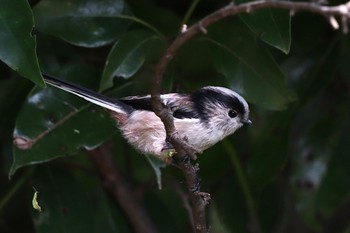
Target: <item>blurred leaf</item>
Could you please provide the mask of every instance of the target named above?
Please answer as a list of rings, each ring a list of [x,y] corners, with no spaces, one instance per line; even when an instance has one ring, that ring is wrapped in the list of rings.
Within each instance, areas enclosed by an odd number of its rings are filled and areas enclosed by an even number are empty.
[[[42,207],[42,212],[32,211],[34,215],[34,224],[37,232],[94,232],[93,221],[94,208],[89,200],[87,193],[77,183],[71,175],[69,171],[44,168],[38,171],[34,178],[35,186],[39,193],[39,202]]]
[[[328,87],[332,79],[333,75],[337,68],[337,59],[331,59],[339,56],[339,52],[337,49],[339,43],[339,38],[335,37],[326,44],[322,43],[315,45],[302,55],[298,54],[290,58],[283,64],[283,68],[288,74],[289,79],[292,86],[298,90],[298,96],[301,100],[301,105],[305,102],[307,102],[318,94],[318,92]]]
[[[92,59],[87,55],[78,53],[76,47],[72,46],[59,38],[44,34],[37,34],[37,45],[38,43],[37,49],[38,57],[40,66],[43,73],[47,73],[49,74],[54,73],[60,70],[65,66],[71,64],[77,63],[77,61],[81,61],[82,58],[87,59],[85,60]],[[64,61],[64,64],[61,63]]]
[[[164,187],[164,189],[160,190],[153,189],[145,195],[144,200],[145,206],[151,216],[153,216],[154,221],[157,225],[159,232],[173,233],[184,232],[192,232],[184,229],[184,226],[188,226],[188,213],[184,207],[186,204],[186,200],[184,201],[178,193],[175,187]]]
[[[286,201],[281,194],[280,186],[280,182],[277,178],[275,181],[265,186],[261,193],[259,191],[259,195],[255,194],[258,200],[257,202],[258,208],[258,217],[261,227],[265,230],[262,232],[276,232],[276,224],[283,220],[283,210],[281,207],[282,205],[286,205]],[[283,232],[282,230],[278,232]]]
[[[180,2],[163,2],[160,4],[159,2],[146,0],[139,0],[137,1],[128,1],[128,3],[133,12],[138,18],[142,19],[152,25],[164,34],[167,35],[176,35],[179,31],[179,25],[181,25],[181,20],[178,14],[168,7],[164,7],[164,3],[174,3],[176,4]]]
[[[263,48],[257,44],[256,39],[248,29],[238,20],[230,20],[223,23],[219,23],[210,28],[209,35],[212,40],[213,60],[216,67],[219,72],[229,79],[232,84],[232,88],[241,94],[250,102],[271,110],[281,110],[286,108],[288,103],[294,101],[296,97],[294,92],[288,89],[285,76],[270,54]]]
[[[292,179],[294,186],[296,203],[298,207],[297,210],[300,215],[307,224],[314,229],[318,228],[319,224],[316,214],[319,209],[316,203],[316,200],[322,180],[324,177],[328,162],[329,158],[331,152],[328,147],[330,145],[322,145],[312,144],[312,142],[302,142],[303,138],[297,146],[294,161],[295,172],[293,174]]]
[[[98,191],[96,195],[97,198],[94,201],[97,199],[97,209],[94,205],[94,215],[93,219],[95,223],[95,233],[106,232],[116,233],[119,232],[130,232],[131,230],[127,220],[124,215],[125,215],[123,211],[119,209],[114,200],[111,200],[109,196],[104,191],[102,186]]]
[[[286,150],[286,138],[283,137],[286,135],[278,135],[275,133],[270,132],[265,128],[257,138],[257,140],[253,143],[252,148],[252,157],[249,162],[248,167],[247,175],[250,184],[254,189],[253,193],[260,192],[263,187],[279,174],[283,167],[287,158],[287,154],[282,152]]]
[[[158,188],[160,190],[162,189],[161,168],[165,168],[166,166],[166,164],[158,159],[154,158],[153,156],[145,155],[148,161],[153,169],[156,176]]]
[[[44,33],[56,36],[61,38],[72,44],[85,47],[99,47],[110,43],[117,39],[125,32],[129,25],[129,21],[123,18],[123,16],[130,16],[126,5],[123,0],[101,0],[97,1],[93,0],[77,0],[73,1],[65,0],[42,0],[33,8],[36,26],[38,30]]]
[[[134,75],[141,67],[145,61],[146,57],[151,53],[160,48],[163,41],[156,35],[152,33],[147,31],[138,30],[136,31],[132,31],[122,36],[115,44],[108,56],[101,81],[100,88],[101,91],[105,90],[113,86],[113,81],[114,77],[119,77],[128,78]]]
[[[343,149],[345,153],[346,146],[339,139],[339,129],[346,130],[349,126],[344,126],[342,122],[349,122],[349,117],[347,111],[348,102],[344,96],[340,98],[335,95],[330,93],[328,89],[325,89],[297,111],[297,115],[294,119],[291,125],[291,152],[293,160],[293,168],[292,178],[294,186],[296,206],[298,206],[297,211],[309,227],[316,229],[320,228],[320,222],[318,216],[329,217],[331,213],[337,209],[339,204],[343,201],[348,194],[350,186],[350,182],[346,181],[350,173],[346,175],[348,166],[340,164],[346,164],[346,159],[336,148],[340,146],[345,146]],[[337,163],[335,170],[330,167],[332,163]],[[336,105],[333,103],[337,101]]]
[[[32,89],[32,83],[16,75],[11,71],[13,75],[8,74],[4,74],[5,79],[0,79],[0,127],[2,132],[11,132],[12,135],[13,125],[8,123],[14,120],[18,112],[23,101],[26,97],[28,92]],[[1,74],[1,69],[0,72]]]
[[[45,85],[42,79],[36,53],[36,41],[35,37],[31,35],[32,30],[34,26],[34,22],[31,8],[26,0],[20,0],[16,1],[8,0],[1,1],[0,14],[0,42],[1,46],[0,53],[0,59],[10,67],[24,77],[28,78],[38,85],[44,87]]]
[[[15,140],[14,153],[14,160],[11,168],[10,175],[13,175],[16,170],[21,167],[26,165],[44,162],[73,153],[81,147],[88,149],[95,148],[113,135],[117,131],[116,127],[106,111],[99,107],[93,106],[87,102],[77,97],[53,87],[42,89],[36,87],[30,93],[17,118],[13,136]],[[91,82],[93,77],[98,75],[94,71],[84,66],[74,66],[68,68],[66,76],[76,78],[85,77],[82,80],[87,87],[97,86]]]
[[[92,190],[83,186],[84,179],[78,180],[69,169],[50,166],[46,166],[38,168],[33,181],[35,186],[38,191],[38,201],[42,208],[42,212],[32,211],[36,232],[40,233],[43,232],[72,232],[77,233],[82,232],[86,233],[101,232],[126,232],[127,228],[127,224],[121,213],[115,209],[115,205],[109,201],[105,195],[100,190],[97,194],[91,193],[97,189]]]
[[[212,205],[216,208],[215,213],[220,220],[220,225],[229,230],[228,232],[243,233],[247,233],[247,225],[249,221],[249,213],[245,204],[246,202],[242,193],[241,188],[236,179],[231,176],[230,179],[225,181],[225,185],[221,186],[220,187],[215,196],[215,198],[212,202]]]
[[[189,41],[179,50],[176,56],[176,63],[170,63],[175,65],[170,66],[173,70],[169,69],[170,73],[174,74],[174,80],[177,85],[184,85],[188,89],[200,88],[206,85],[211,84],[209,85],[223,86],[227,85],[227,81],[218,73],[213,65],[213,62],[211,46],[208,46],[208,40],[203,40],[203,36],[201,36]],[[177,83],[182,82],[181,84]]]
[[[350,172],[349,168],[350,160],[349,154],[350,148],[350,139],[349,135],[350,125],[350,115],[348,110],[347,116],[343,124],[340,128],[342,129],[339,140],[335,148],[333,155],[330,159],[326,173],[324,179],[321,184],[317,199],[316,200],[316,205],[319,209],[324,217],[328,217],[343,203],[345,199],[349,197],[350,191]]]
[[[339,66],[340,72],[339,72],[342,76],[342,77],[347,84],[349,87],[350,85],[350,68],[348,64],[350,64],[350,47],[348,46],[350,43],[350,38],[348,37],[343,38],[342,36],[340,43],[341,49],[339,56]]]
[[[217,206],[214,204],[212,204],[210,210],[210,215],[208,219],[209,219],[211,228],[211,231],[217,233],[226,233],[230,232],[227,228],[227,226],[223,222],[219,215]]]
[[[230,144],[232,140],[226,139],[225,140],[206,150],[203,154],[198,156],[198,162],[200,166],[206,168],[211,168],[209,169],[201,169],[200,172],[200,177],[201,177],[203,181],[210,183],[222,179],[223,175],[224,177],[226,172],[227,171],[232,169],[232,162],[230,156],[226,156],[227,152],[228,154],[227,146],[225,141]],[[220,155],[220,159],[216,159],[218,155]],[[213,168],[215,169],[210,169]]]
[[[262,228],[261,227],[259,221],[257,217],[257,211],[255,201],[249,184],[248,183],[245,173],[243,169],[241,161],[239,159],[234,147],[226,140],[225,141],[224,139],[223,144],[226,150],[226,152],[230,157],[233,168],[236,174],[235,175],[235,179],[237,179],[237,183],[240,187],[239,188],[241,192],[242,196],[241,198],[243,199],[245,203],[244,208],[246,208],[247,214],[247,221],[251,224],[253,228],[258,229]]]
[[[241,14],[240,16],[250,29],[265,42],[287,54],[289,53],[291,42],[291,19],[290,12],[286,10],[276,9],[263,9],[252,13],[245,14]],[[242,0],[237,0],[236,4],[244,3],[250,1]]]

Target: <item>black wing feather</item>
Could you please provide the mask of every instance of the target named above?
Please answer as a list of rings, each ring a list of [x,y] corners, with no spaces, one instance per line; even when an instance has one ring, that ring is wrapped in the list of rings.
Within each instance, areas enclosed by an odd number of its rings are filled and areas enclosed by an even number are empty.
[[[160,95],[162,100],[165,105],[169,106],[173,113],[174,118],[182,119],[189,118],[198,118],[198,115],[195,111],[194,113],[192,103],[190,100],[190,95],[186,94],[171,93],[169,94]],[[134,96],[122,98],[118,100],[132,107],[137,110],[141,110],[152,111],[151,98],[150,94],[145,96]]]
[[[151,100],[150,96],[131,96],[133,97],[129,97],[121,98],[118,100],[132,107],[137,110],[143,110],[152,111]]]

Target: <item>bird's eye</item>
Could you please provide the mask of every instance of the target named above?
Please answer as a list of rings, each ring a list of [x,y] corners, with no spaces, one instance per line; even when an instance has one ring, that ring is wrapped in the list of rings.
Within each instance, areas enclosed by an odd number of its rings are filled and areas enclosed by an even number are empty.
[[[237,114],[238,116],[237,111],[231,109],[231,111],[230,109],[228,113],[229,117],[233,118],[237,116]]]

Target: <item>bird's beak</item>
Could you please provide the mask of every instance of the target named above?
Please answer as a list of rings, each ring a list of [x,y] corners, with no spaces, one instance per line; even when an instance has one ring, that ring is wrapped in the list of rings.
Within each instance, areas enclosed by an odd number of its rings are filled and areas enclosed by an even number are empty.
[[[249,119],[245,119],[247,120],[241,120],[241,121],[244,125],[248,125],[248,126],[252,125],[252,121]]]

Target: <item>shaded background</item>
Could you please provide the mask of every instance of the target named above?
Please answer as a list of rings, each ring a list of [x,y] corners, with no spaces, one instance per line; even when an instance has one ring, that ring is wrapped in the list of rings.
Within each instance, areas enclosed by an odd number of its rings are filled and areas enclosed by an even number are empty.
[[[151,166],[148,160],[128,146],[105,111],[71,95],[52,88],[44,89],[33,84],[41,85],[38,66],[43,71],[116,97],[149,93],[156,63],[165,49],[178,33],[183,23],[191,24],[230,2],[226,1],[179,1],[171,3],[147,0],[130,1],[112,0],[65,1],[61,0],[22,1],[3,0],[0,12],[0,58],[3,62],[0,66],[0,232],[133,232],[133,228],[119,204],[104,189],[88,151],[106,143],[114,155],[117,168],[123,174],[145,206],[147,212],[160,232],[192,232],[186,206],[186,193],[182,176],[175,167],[161,168],[163,189],[159,191],[155,171],[162,165]],[[276,10],[263,10],[250,15],[232,17],[210,26],[206,35],[198,35],[185,45],[169,66],[161,88],[165,92],[178,91],[188,92],[205,85],[219,85],[233,88],[247,99],[251,107],[252,127],[242,129],[207,151],[198,158],[203,191],[211,193],[212,199],[207,209],[208,221],[212,232],[350,232],[350,168],[350,115],[349,96],[350,74],[350,38],[339,30],[333,30],[324,17],[304,12],[291,17],[288,11]],[[40,213],[32,208],[31,201],[34,191],[33,186],[39,191],[39,202],[44,210]],[[20,143],[35,142],[27,151],[12,145],[13,137]],[[36,55],[35,42],[30,33],[36,36]]]

